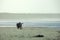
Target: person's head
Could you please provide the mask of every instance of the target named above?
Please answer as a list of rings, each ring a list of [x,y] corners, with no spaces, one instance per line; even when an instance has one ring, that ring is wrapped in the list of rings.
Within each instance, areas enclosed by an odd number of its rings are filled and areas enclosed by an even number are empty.
[[[19,23],[21,23],[20,21]]]
[[[19,22],[19,23],[23,24],[24,23]]]

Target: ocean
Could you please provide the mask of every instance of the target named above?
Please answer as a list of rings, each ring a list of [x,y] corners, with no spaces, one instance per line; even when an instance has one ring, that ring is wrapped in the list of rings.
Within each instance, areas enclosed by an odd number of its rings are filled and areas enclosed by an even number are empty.
[[[60,27],[60,21],[43,21],[41,22],[21,22],[23,23],[22,26],[25,27]],[[3,26],[10,26],[15,27],[18,22],[0,22],[0,27]]]

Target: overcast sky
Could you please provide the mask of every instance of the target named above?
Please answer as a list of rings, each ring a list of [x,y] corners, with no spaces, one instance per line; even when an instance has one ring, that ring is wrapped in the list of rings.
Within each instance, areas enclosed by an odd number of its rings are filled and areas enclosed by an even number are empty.
[[[0,12],[4,12],[15,13],[60,13],[60,0],[0,0]]]

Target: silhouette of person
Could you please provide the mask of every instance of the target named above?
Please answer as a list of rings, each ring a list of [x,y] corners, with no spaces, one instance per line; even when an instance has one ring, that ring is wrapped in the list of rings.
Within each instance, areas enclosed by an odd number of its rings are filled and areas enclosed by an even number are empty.
[[[22,24],[24,24],[20,22],[16,24],[18,30],[19,28],[22,29]]]

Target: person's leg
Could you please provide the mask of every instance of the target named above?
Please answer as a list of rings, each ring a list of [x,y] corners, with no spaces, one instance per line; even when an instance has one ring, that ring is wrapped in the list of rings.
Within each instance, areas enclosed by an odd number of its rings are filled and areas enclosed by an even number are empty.
[[[22,29],[22,26],[20,24],[20,29]]]
[[[19,29],[19,26],[17,26],[17,29]]]
[[[22,29],[22,27],[19,28]]]

